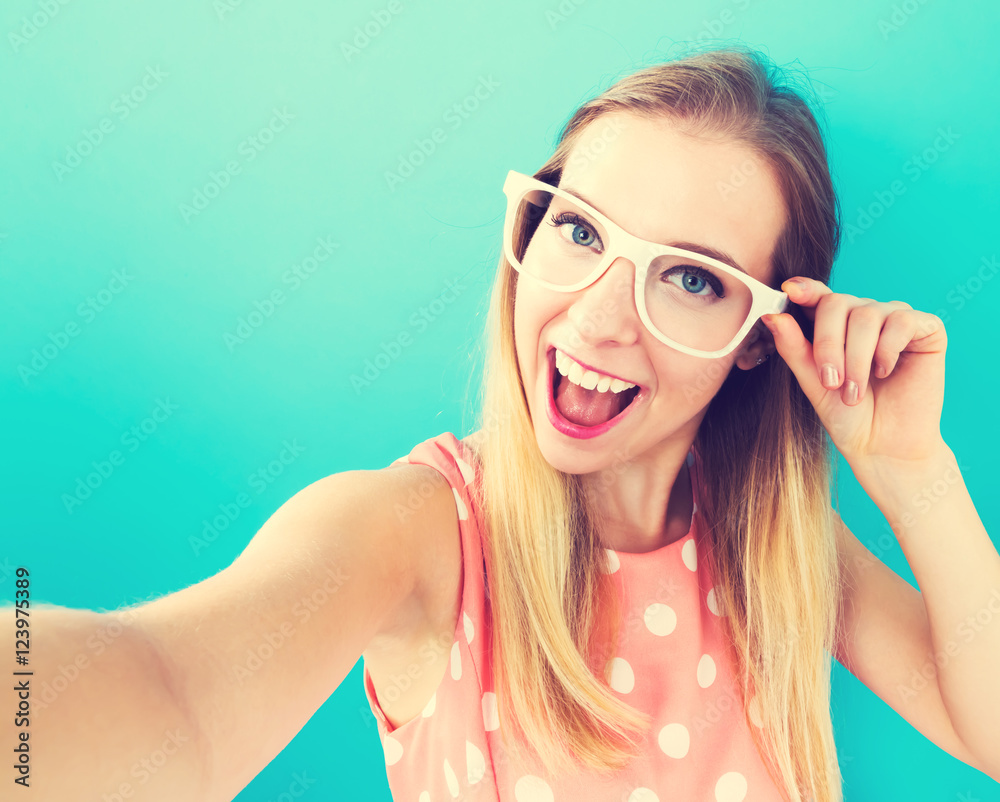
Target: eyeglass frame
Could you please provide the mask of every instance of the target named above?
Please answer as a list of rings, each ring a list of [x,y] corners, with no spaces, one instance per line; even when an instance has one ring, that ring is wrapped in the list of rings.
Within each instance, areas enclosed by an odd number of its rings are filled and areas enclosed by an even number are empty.
[[[618,257],[623,256],[635,265],[634,294],[636,308],[643,323],[653,336],[666,345],[689,355],[706,358],[717,358],[730,354],[763,315],[784,312],[789,303],[787,294],[768,286],[743,271],[710,257],[691,251],[644,240],[630,233],[578,197],[532,176],[509,170],[503,186],[503,191],[508,201],[504,226],[504,253],[512,268],[520,273],[519,259],[514,258],[513,245],[514,223],[519,204],[529,191],[538,190],[550,193],[580,207],[605,228],[609,242],[604,243],[605,249],[600,262],[586,278],[567,286],[556,285],[526,272],[530,278],[548,289],[563,292],[575,292],[588,287],[595,283]],[[752,302],[744,324],[727,345],[714,351],[705,351],[682,345],[658,331],[653,325],[646,308],[644,288],[648,269],[654,259],[664,255],[686,256],[730,274],[748,286],[751,292]]]

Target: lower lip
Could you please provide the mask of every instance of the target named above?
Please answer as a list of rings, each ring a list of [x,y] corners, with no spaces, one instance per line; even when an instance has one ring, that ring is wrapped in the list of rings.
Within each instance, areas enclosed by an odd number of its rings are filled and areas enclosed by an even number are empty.
[[[615,426],[628,416],[631,411],[643,400],[645,392],[642,388],[629,405],[616,416],[601,424],[591,427],[580,426],[569,421],[561,414],[555,404],[554,393],[552,389],[555,367],[554,350],[549,352],[547,363],[547,376],[548,382],[546,394],[547,398],[547,415],[550,422],[556,430],[565,435],[577,439],[587,439],[599,436]]]

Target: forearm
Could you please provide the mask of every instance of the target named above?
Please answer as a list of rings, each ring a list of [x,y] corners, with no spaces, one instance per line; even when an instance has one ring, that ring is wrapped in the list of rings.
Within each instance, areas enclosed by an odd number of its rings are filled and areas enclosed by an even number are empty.
[[[1000,556],[990,539],[969,494],[953,453],[943,443],[938,456],[919,468],[883,468],[880,475],[867,477],[863,484],[892,527],[919,586],[928,616],[932,642],[928,657],[936,668],[941,696],[956,732],[970,751],[1000,774],[1000,636]]]

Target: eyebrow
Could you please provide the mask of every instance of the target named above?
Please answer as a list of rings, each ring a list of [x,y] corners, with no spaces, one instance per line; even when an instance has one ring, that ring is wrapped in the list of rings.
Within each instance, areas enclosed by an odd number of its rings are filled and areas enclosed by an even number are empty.
[[[703,244],[681,241],[661,243],[666,246],[692,251],[725,263],[748,275],[749,274],[735,259],[725,252]],[[577,191],[561,185],[559,188],[579,199],[610,219],[610,216],[605,213],[595,204]]]

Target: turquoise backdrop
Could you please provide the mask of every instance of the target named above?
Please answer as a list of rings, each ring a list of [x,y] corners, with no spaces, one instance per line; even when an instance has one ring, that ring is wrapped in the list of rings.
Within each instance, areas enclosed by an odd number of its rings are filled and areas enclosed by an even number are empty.
[[[573,108],[623,74],[676,54],[684,42],[740,40],[807,75],[827,117],[832,164],[848,227],[832,284],[835,290],[886,300],[899,299],[943,317],[949,336],[947,392],[942,427],[988,530],[1000,539],[996,478],[995,366],[1000,158],[997,147],[1000,11],[994,4],[855,0],[818,4],[730,0],[678,3],[595,0],[479,2],[278,2],[263,0],[88,3],[15,0],[0,9],[0,290],[2,301],[2,597],[13,599],[13,565],[31,567],[35,600],[69,606],[110,609],[184,588],[230,565],[270,514],[299,489],[333,472],[382,467],[441,431],[470,432],[483,315],[499,252],[505,172],[537,170]],[[998,785],[934,746],[836,662],[832,705],[847,800],[999,799]],[[296,738],[238,797],[240,801],[286,799],[297,772],[316,779],[304,799],[390,800],[378,735],[364,699],[360,663]],[[913,575],[879,512],[844,466],[839,479],[840,506],[848,524],[879,558],[914,585]],[[243,493],[250,499],[212,541],[200,541],[205,525]],[[941,532],[941,550],[961,532]]]

